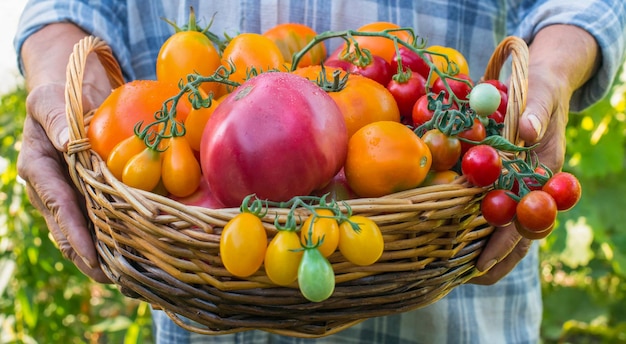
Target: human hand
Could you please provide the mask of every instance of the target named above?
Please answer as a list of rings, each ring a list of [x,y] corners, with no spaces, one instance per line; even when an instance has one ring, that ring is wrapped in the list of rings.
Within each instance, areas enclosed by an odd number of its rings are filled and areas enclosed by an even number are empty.
[[[70,260],[85,274],[100,283],[111,283],[102,270],[99,263],[92,232],[84,210],[84,199],[74,187],[67,171],[67,165],[62,155],[68,140],[68,129],[65,116],[64,84],[46,84],[30,90],[26,103],[27,107],[27,117],[24,124],[22,148],[17,161],[18,174],[26,181],[28,197],[35,208],[43,215],[52,237],[65,257]],[[83,102],[86,110],[90,109],[95,102],[85,95]]]
[[[530,47],[530,58],[526,109],[519,120],[519,137],[528,145],[539,144],[534,150],[540,162],[554,172],[560,171],[564,162],[566,143],[565,131],[568,119],[570,101],[574,91],[584,84],[593,74],[597,67],[598,48],[594,40],[588,33],[576,27],[565,25],[554,25],[543,29],[538,33]],[[532,241],[521,236],[513,225],[495,229],[477,263],[477,269],[486,273],[471,280],[470,283],[481,284],[493,284],[509,273],[526,254],[531,246]]]

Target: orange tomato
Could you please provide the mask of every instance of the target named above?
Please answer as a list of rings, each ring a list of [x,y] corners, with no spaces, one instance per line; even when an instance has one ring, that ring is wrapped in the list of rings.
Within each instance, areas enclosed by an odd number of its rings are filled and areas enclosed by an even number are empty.
[[[378,121],[400,121],[400,114],[399,109],[394,97],[385,87],[373,80],[366,77],[350,74],[345,88],[336,92],[329,92],[329,95],[334,99],[341,111],[345,121],[348,134],[348,138],[365,125]]]
[[[182,136],[169,138],[167,149],[163,152],[162,169],[161,176],[164,187],[169,193],[177,197],[185,197],[190,195],[198,189],[201,178],[201,170],[200,165],[188,141]]]
[[[122,180],[122,176],[125,166],[130,159],[145,149],[146,145],[143,140],[136,135],[131,135],[131,136],[117,144],[110,153],[107,160],[107,167],[117,179]]]
[[[248,72],[253,68],[259,72],[275,69],[280,69],[285,62],[281,51],[277,45],[271,39],[260,34],[252,33],[243,33],[234,37],[227,45],[222,55],[221,62],[226,68],[230,68],[230,62],[234,65],[236,69],[234,73],[228,78],[232,81],[241,83],[247,79]]]
[[[291,62],[293,55],[303,49],[306,45],[310,43],[317,34],[312,28],[306,25],[297,23],[283,23],[275,26],[263,33],[263,36],[270,38],[277,45],[281,52],[285,61]],[[323,43],[319,43],[310,49],[302,58],[299,62],[299,67],[320,64],[326,57],[326,48]]]
[[[396,52],[393,40],[384,37],[354,36],[355,39],[361,48],[365,48],[369,50],[372,55],[380,56],[390,63],[393,57]],[[401,27],[396,24],[388,22],[384,22],[375,22],[369,23],[357,29],[357,31],[364,32],[377,32],[390,29],[398,29]],[[406,31],[396,31],[389,33],[392,35],[397,37],[401,40],[408,42],[411,40],[411,35]]]
[[[176,85],[180,82],[187,83],[187,75],[197,73],[203,76],[209,76],[213,74],[221,64],[219,53],[207,36],[203,33],[196,31],[179,31],[168,38],[161,47],[156,62],[156,71],[157,79]],[[211,82],[206,82],[199,87],[207,94],[216,93],[219,87],[219,83]]]
[[[185,126],[186,132],[185,137],[189,143],[190,147],[194,150],[199,152],[200,148],[202,135],[207,122],[215,109],[218,105],[221,99],[213,99],[210,107],[206,108],[202,107],[198,109],[194,109],[192,108],[185,122]]]
[[[443,72],[447,72],[451,61],[456,65],[455,70],[459,69],[458,70],[458,74],[470,75],[469,72],[469,66],[467,61],[463,55],[457,50],[453,48],[449,47],[434,45],[426,48],[427,51],[441,54],[446,55],[448,59],[441,55],[433,54],[429,54],[434,64],[439,70]],[[439,77],[436,73],[431,78],[431,86]]]
[[[142,151],[131,158],[125,166],[122,175],[122,182],[128,186],[147,191],[151,191],[157,187],[161,179],[161,168],[162,154],[160,152],[147,147]]]
[[[291,73],[298,75],[315,82],[320,78],[321,72],[321,65],[310,65],[312,66],[300,67],[296,69]],[[324,66],[325,72],[325,76],[328,81],[332,81],[334,78],[333,73],[339,73],[339,78],[345,76],[346,72],[340,68],[328,66]]]
[[[349,187],[358,195],[362,197],[379,197],[392,193],[417,187],[424,181],[431,166],[432,157],[427,145],[411,130],[403,124],[392,121],[379,121],[367,125],[358,130],[349,140],[347,158],[344,168]]]
[[[146,80],[135,80],[127,83],[113,90],[95,112],[88,127],[86,135],[90,142],[92,149],[106,162],[111,151],[118,143],[134,134],[134,127],[139,121],[143,122],[142,129],[148,124],[154,121],[154,114],[162,108],[164,102],[180,92],[176,86],[162,81]],[[184,121],[192,106],[185,96],[183,101],[179,102],[176,111],[178,120]]]
[[[453,170],[437,171],[431,170],[422,184],[422,186],[427,186],[447,184],[451,183],[456,179],[460,177],[460,176],[457,172]]]
[[[321,217],[310,215],[301,226],[301,241],[306,244],[310,232],[312,241],[308,245],[316,245],[323,237],[323,242],[318,248],[320,252],[324,257],[328,257],[337,249],[339,241],[339,226],[337,220],[333,218]],[[334,214],[331,210],[325,209],[316,209],[315,214],[322,216],[333,216]]]

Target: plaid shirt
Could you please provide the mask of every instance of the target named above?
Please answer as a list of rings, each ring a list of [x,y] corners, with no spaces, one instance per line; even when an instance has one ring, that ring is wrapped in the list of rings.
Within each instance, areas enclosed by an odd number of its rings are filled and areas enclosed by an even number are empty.
[[[516,35],[530,42],[539,29],[552,24],[565,23],[582,27],[594,36],[601,49],[602,61],[600,69],[592,79],[573,96],[571,110],[581,110],[601,98],[607,91],[623,57],[625,46],[626,6],[623,0],[433,0],[426,1],[390,0],[334,0],[236,0],[228,1],[206,0],[185,1],[107,0],[32,0],[26,6],[15,40],[18,53],[25,38],[48,23],[69,21],[106,40],[112,48],[128,80],[155,78],[155,59],[161,45],[174,31],[161,17],[166,17],[178,23],[187,23],[188,9],[193,6],[204,25],[217,12],[211,31],[215,33],[262,32],[281,22],[302,22],[318,31],[353,29],[372,21],[387,21],[414,28],[416,33],[427,40],[429,45],[444,45],[456,48],[468,59],[472,79],[479,79],[498,41],[509,35]],[[538,343],[542,309],[538,270],[538,250],[535,244],[531,251],[510,274],[493,286],[462,285],[456,288],[445,298],[425,308],[397,315],[371,319],[330,337],[314,340],[283,337],[258,331],[252,331],[223,336],[203,336],[180,329],[161,312],[153,311],[157,343],[338,343]],[[340,42],[329,41],[329,51],[333,50]]]

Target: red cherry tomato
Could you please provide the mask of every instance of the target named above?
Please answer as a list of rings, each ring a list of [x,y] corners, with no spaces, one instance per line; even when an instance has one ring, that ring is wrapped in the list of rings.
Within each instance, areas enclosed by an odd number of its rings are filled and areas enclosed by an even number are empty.
[[[575,206],[581,197],[581,186],[579,181],[573,174],[566,172],[559,172],[555,174],[543,185],[542,190],[546,192],[552,196],[556,203],[558,211],[565,211],[570,209]]]
[[[457,74],[455,78],[466,80],[468,83],[461,81],[453,79],[446,79],[451,91],[455,94],[456,97],[462,100],[468,100],[468,96],[472,89],[473,83],[471,79],[468,75],[462,74]],[[449,93],[442,79],[438,78],[433,85],[432,90],[433,93],[438,94],[442,91],[446,93],[446,99],[449,99],[448,93]]]
[[[427,78],[430,70],[430,68],[426,61],[420,57],[417,53],[404,46],[400,46],[398,50],[394,55],[392,59],[390,64],[393,71],[398,71],[398,57],[400,58],[403,67],[403,71],[410,70],[421,75],[425,78]],[[425,58],[432,61],[431,55],[425,55]]]
[[[367,65],[363,66],[359,66],[352,64],[348,67],[347,72],[364,76],[376,81],[385,87],[389,82],[393,74],[390,64],[383,58],[379,56],[372,55],[372,61]]]
[[[557,206],[555,200],[546,192],[539,190],[533,190],[525,195],[519,202],[516,208],[516,224],[519,231],[521,229],[520,234],[524,235],[524,231],[537,234],[538,233],[545,234],[545,231],[549,231],[554,225],[557,214]]]
[[[501,189],[494,189],[487,193],[481,202],[481,211],[483,216],[488,223],[493,226],[500,227],[507,225],[511,223],[516,214],[517,201],[508,195],[509,191]]]
[[[476,142],[480,142],[486,138],[486,130],[484,126],[480,120],[477,117],[474,122],[472,127],[462,132],[457,135],[458,137],[462,138]],[[461,140],[461,147],[462,151],[461,155],[465,155],[465,154],[470,148],[474,146],[474,144],[467,142]]]
[[[425,84],[426,80],[424,77],[417,73],[411,73],[411,77],[406,80],[401,80],[401,77],[395,76],[390,80],[386,87],[390,91],[397,103],[400,113],[403,118],[411,118],[414,105],[420,97],[426,94]]]
[[[461,166],[463,175],[465,175],[468,181],[475,186],[484,187],[492,184],[497,180],[501,173],[502,169],[502,160],[496,149],[488,145],[478,145],[469,149],[463,157]]]

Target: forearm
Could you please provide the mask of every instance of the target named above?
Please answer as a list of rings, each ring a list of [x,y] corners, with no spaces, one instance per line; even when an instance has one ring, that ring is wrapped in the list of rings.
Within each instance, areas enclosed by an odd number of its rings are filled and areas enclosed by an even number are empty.
[[[555,82],[562,82],[561,86],[565,87],[570,95],[577,89],[584,85],[594,74],[598,69],[601,59],[599,48],[594,38],[584,30],[575,26],[567,25],[550,25],[538,32],[530,45],[530,70],[551,71]]]
[[[51,84],[64,84],[66,79],[66,70],[68,61],[75,44],[87,35],[82,29],[70,23],[58,23],[48,25],[32,35],[25,41],[20,54],[22,59],[27,89],[31,91],[39,86]],[[91,88],[98,93],[97,97],[103,99],[110,91],[110,86],[104,69],[99,62],[96,56],[92,55],[88,59],[88,63],[85,72],[83,84]]]

